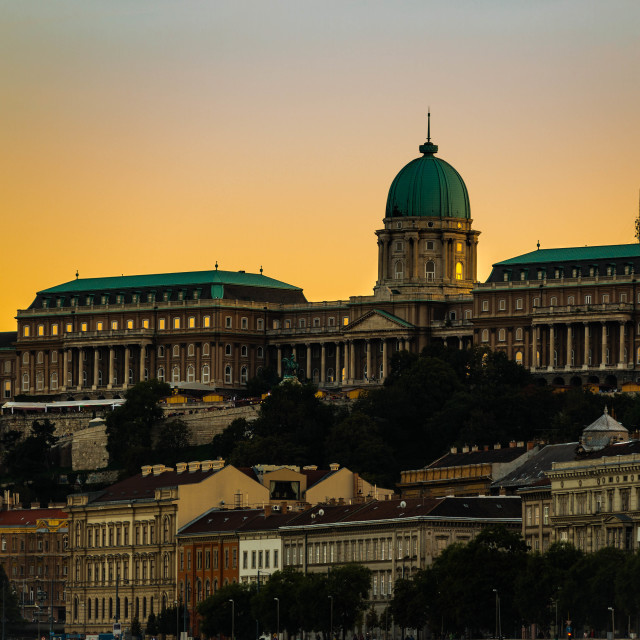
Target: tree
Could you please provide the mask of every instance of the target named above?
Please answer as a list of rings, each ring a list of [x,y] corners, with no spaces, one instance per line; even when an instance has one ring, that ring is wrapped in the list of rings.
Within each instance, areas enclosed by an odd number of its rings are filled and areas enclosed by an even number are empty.
[[[131,628],[131,634],[133,638],[142,638],[142,628],[139,620],[137,616],[132,619]]]
[[[252,611],[252,600],[255,590],[255,586],[237,583],[232,583],[222,587],[214,594],[198,604],[197,610],[201,617],[200,629],[203,634],[210,636],[221,633],[228,637],[232,636],[232,619],[235,637],[244,638],[252,637],[255,633],[255,616]]]
[[[277,615],[279,611],[279,625],[281,630],[286,630],[290,635],[295,633],[303,626],[302,611],[305,608],[303,604],[303,594],[307,593],[304,587],[306,581],[311,574],[303,574],[291,568],[287,568],[281,571],[274,572],[256,595],[255,600],[255,609],[256,615],[265,629],[276,632],[277,622]],[[315,608],[317,609],[317,603],[322,597],[318,595]],[[278,606],[274,603],[278,597]]]
[[[158,633],[159,629],[155,614],[151,612],[148,617],[145,632],[146,635],[154,635]]]
[[[173,465],[181,459],[183,453],[190,445],[191,431],[188,425],[185,421],[178,419],[172,419],[162,423],[155,447],[155,458],[160,460],[165,464]]]
[[[108,414],[106,422],[108,440],[107,447],[111,462],[123,468],[129,473],[136,473],[140,465],[148,457],[151,446],[151,433],[154,423],[162,417],[162,410],[159,404],[160,400],[170,395],[171,389],[168,384],[157,380],[139,382],[126,392],[125,396],[126,402]]]
[[[347,631],[353,628],[359,615],[365,610],[371,581],[371,570],[361,565],[355,564],[346,564],[331,571],[327,578],[327,596],[333,596],[333,608],[334,628],[340,628],[344,637]]]

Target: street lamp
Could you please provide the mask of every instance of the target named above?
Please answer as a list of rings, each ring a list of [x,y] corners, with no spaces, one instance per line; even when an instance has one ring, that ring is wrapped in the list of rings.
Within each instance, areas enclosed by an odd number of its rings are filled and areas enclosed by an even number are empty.
[[[176,612],[176,640],[178,640],[179,636],[179,616],[178,601],[174,599],[174,604]]]
[[[328,598],[330,599],[330,640],[333,640],[333,596],[329,594]]]
[[[229,599],[229,603],[230,601],[232,605],[232,618],[231,623],[232,621],[231,632],[231,640],[234,640],[235,622],[235,603],[233,599]]]
[[[496,638],[501,639],[502,636],[501,631],[501,619],[500,602],[500,598],[499,593],[497,589],[493,589],[493,591],[496,595]]]
[[[279,602],[280,602],[278,597],[274,597],[274,601],[276,601],[277,624],[277,640],[279,640],[279,631],[280,621],[279,606]]]
[[[610,606],[609,605],[608,610],[611,611],[612,625],[612,640],[615,640],[615,617],[614,608]]]

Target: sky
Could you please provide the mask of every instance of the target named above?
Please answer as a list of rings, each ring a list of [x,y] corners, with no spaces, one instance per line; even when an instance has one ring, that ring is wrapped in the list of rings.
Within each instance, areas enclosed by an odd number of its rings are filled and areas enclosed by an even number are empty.
[[[431,110],[431,134],[441,156],[458,170],[468,187],[474,228],[480,231],[478,279],[487,279],[492,263],[536,249],[538,240],[543,248],[635,242],[634,225],[640,205],[640,38],[640,1],[540,0],[322,0],[0,0],[0,144],[1,268],[0,331],[14,331],[16,310],[29,307],[37,291],[80,277],[92,277],[214,269],[257,271],[303,288],[310,302],[371,294],[377,275],[376,229],[381,228],[389,185],[402,167],[417,156],[426,137],[427,109]]]

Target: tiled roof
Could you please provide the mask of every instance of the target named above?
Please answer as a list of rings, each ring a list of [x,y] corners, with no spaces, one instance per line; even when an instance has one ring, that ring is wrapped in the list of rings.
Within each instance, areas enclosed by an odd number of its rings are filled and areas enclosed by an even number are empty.
[[[364,508],[365,504],[354,504],[348,505],[318,505],[299,514],[289,522],[286,526],[304,526],[332,524],[343,520],[352,514]]]
[[[246,523],[241,529],[243,531],[261,531],[276,530],[290,522],[300,514],[293,512],[282,513],[274,512],[267,516],[264,515],[264,511],[260,509],[260,512],[257,516]]]
[[[545,477],[545,472],[551,470],[553,462],[567,462],[575,459],[578,443],[569,443],[550,445],[546,446],[532,456],[516,469],[491,485],[494,488],[519,488],[529,486],[536,483],[540,479]]]
[[[447,497],[430,512],[430,516],[445,518],[499,519],[521,519],[521,499],[517,496],[502,496],[498,497],[490,496],[484,497]]]
[[[580,455],[580,459],[594,459],[601,458],[606,456],[609,457],[636,454],[640,453],[640,440],[630,440],[630,441],[614,443],[601,449]]]
[[[584,429],[583,433],[588,432],[628,432],[628,430],[619,422],[609,415],[607,406],[605,408],[604,413],[596,420]]]
[[[495,263],[493,266],[520,264],[531,264],[547,262],[579,261],[609,259],[640,258],[640,243],[629,244],[594,246],[559,248],[553,249],[541,249]]]
[[[199,483],[217,473],[220,469],[213,469],[205,471],[198,470],[193,472],[185,471],[179,474],[175,470],[162,472],[158,475],[151,474],[144,476],[140,473],[112,485],[99,494],[92,502],[101,502],[124,501],[147,499],[153,499],[157,488]]]
[[[45,519],[64,519],[68,518],[68,513],[61,509],[57,508],[45,509],[24,509],[0,511],[0,527],[17,526],[35,526],[38,520]]]
[[[189,535],[236,531],[243,526],[260,515],[262,511],[258,509],[228,509],[224,510],[216,509],[212,509],[180,529],[178,533],[182,536]]]
[[[384,520],[399,518],[409,518],[427,515],[442,501],[442,498],[411,498],[403,500],[397,499],[382,501],[373,501],[368,503],[361,509],[345,518],[344,521]]]
[[[124,289],[200,285],[235,285],[257,287],[266,287],[296,290],[302,289],[260,274],[216,270],[210,271],[201,271],[125,276],[77,279],[37,292],[43,294],[74,293],[96,291],[120,290]]]
[[[516,459],[522,455],[527,451],[526,447],[504,447],[499,449],[494,449],[471,451],[464,453],[460,452],[456,453],[448,453],[425,467],[426,468],[440,468],[491,463],[501,463],[510,462]]]
[[[302,469],[301,473],[307,477],[307,489],[312,487],[319,482],[336,472],[329,470],[308,470]]]

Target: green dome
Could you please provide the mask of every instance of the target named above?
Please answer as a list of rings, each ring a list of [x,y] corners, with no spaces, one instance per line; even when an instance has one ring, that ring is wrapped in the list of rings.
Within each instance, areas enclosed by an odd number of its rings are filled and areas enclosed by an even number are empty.
[[[408,163],[398,174],[391,185],[387,201],[385,217],[430,217],[470,219],[470,207],[467,189],[461,176],[452,166],[443,160],[434,156],[439,148],[428,140],[418,148],[424,155]]]

